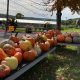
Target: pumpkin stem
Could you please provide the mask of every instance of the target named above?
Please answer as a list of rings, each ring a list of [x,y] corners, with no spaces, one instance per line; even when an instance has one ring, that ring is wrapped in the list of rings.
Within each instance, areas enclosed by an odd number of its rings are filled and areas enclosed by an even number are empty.
[[[19,32],[16,32],[15,37],[17,37],[18,33]]]

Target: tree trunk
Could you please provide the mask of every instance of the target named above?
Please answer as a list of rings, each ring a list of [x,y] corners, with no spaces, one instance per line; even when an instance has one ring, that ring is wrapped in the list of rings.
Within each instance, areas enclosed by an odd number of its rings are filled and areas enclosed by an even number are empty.
[[[57,19],[57,28],[55,29],[61,30],[61,16],[62,14],[60,9],[57,9],[57,15],[56,13]]]

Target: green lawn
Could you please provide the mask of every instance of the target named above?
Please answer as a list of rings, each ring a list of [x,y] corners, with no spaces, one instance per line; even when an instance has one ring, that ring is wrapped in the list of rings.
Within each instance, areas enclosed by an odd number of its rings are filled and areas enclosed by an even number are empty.
[[[65,48],[58,47],[56,50],[56,53],[52,55],[51,53],[47,58],[44,59],[28,71],[23,74],[23,75],[16,79],[17,80],[80,80],[80,55],[78,55],[76,54],[76,50],[73,50]]]
[[[76,29],[77,28],[68,28],[70,29],[62,30],[62,32],[80,32],[80,28]]]

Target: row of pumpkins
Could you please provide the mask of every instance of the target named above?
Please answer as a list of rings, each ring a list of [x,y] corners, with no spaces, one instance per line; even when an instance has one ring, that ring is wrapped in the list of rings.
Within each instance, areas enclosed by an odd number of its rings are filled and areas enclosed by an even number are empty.
[[[80,33],[76,32],[72,32],[72,33],[65,32],[64,34],[61,34],[56,37],[59,38],[58,41],[59,42],[72,43],[80,43]]]
[[[79,36],[78,33],[70,34],[72,33],[68,34],[70,33],[63,34],[58,30],[48,30],[48,31],[44,33],[40,33],[42,32],[36,34],[32,36],[27,34],[25,35],[20,35],[20,37],[16,35],[13,35],[9,37],[11,38],[2,41],[1,43],[0,41],[0,78],[7,77],[5,76],[9,75],[12,70],[15,70],[22,61],[22,60],[26,62],[30,62],[34,60],[36,58],[41,54],[44,54],[46,52],[52,47],[56,46],[58,42],[72,42],[72,38],[75,37]]]

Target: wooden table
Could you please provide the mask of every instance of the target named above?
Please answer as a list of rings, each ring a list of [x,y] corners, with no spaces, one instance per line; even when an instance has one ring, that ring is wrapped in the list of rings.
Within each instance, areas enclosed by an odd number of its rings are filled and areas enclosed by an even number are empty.
[[[76,46],[77,48],[77,54],[80,54],[80,43],[58,43],[58,45],[67,45]]]
[[[31,62],[22,62],[15,71],[12,71],[10,75],[3,79],[6,80],[14,80],[22,74],[28,70],[39,62],[44,58],[48,56],[48,54],[55,51],[56,47],[53,48],[48,51],[49,52],[43,53],[33,61]]]

